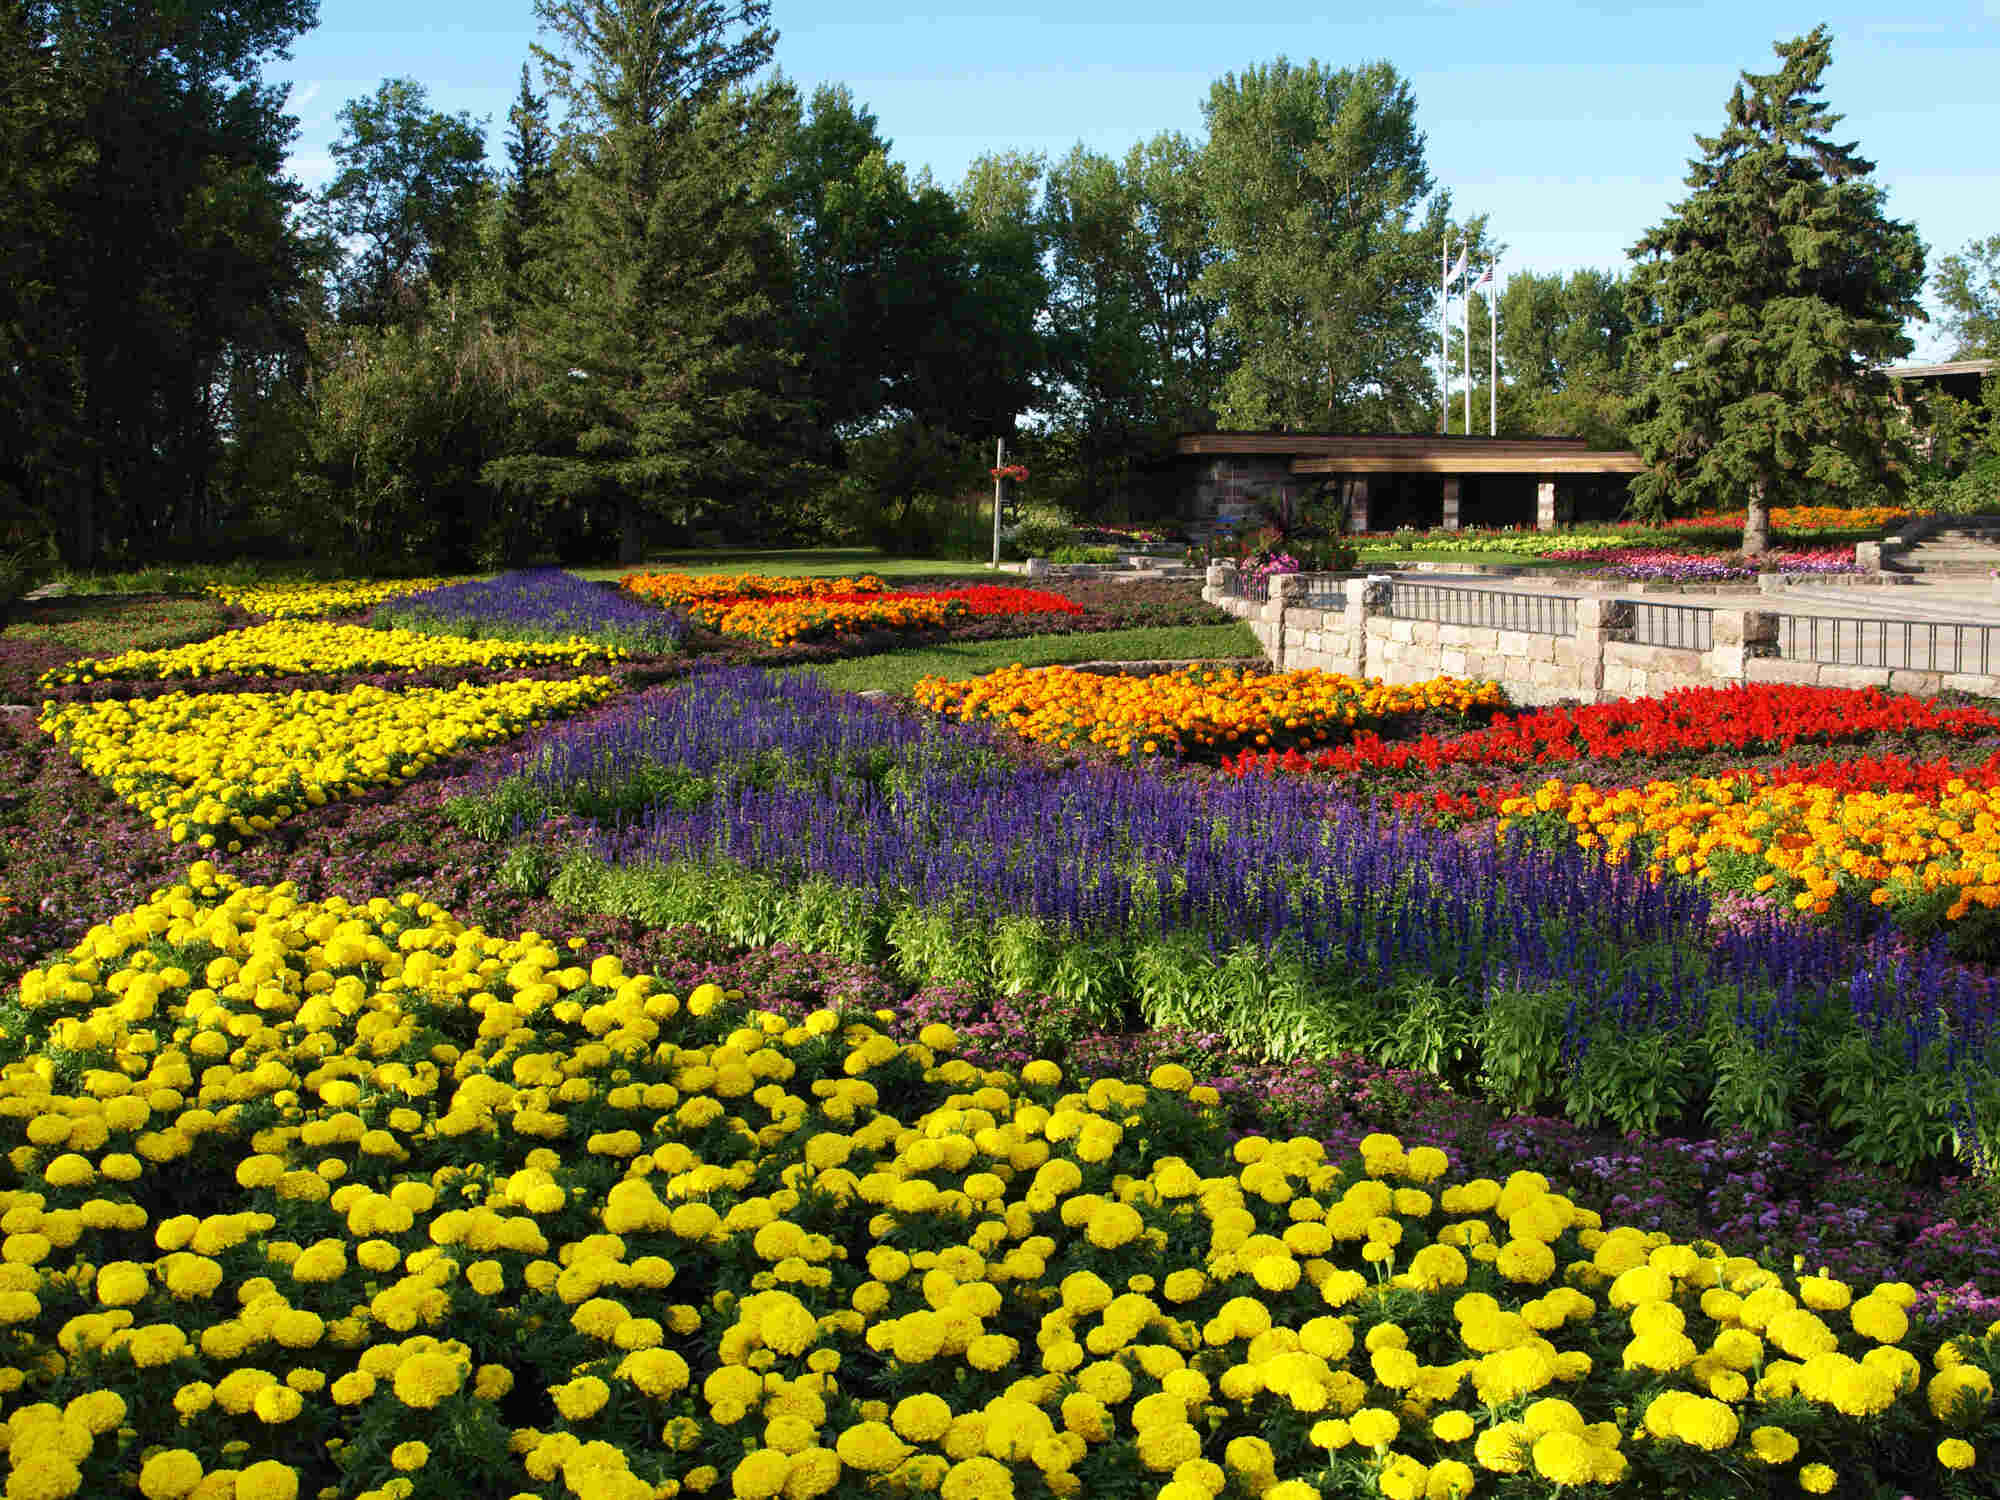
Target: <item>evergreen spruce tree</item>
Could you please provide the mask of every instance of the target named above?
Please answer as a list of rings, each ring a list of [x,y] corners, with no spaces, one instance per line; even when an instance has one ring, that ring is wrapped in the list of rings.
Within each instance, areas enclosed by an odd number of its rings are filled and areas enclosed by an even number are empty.
[[[518,98],[509,112],[509,131],[506,142],[508,162],[496,242],[501,304],[509,316],[517,315],[527,298],[526,272],[541,248],[539,238],[550,217],[555,184],[552,136],[548,118],[547,96],[533,91],[528,64],[522,63]]]
[[[1872,164],[1828,134],[1842,119],[1818,99],[1831,50],[1824,26],[1777,47],[1779,72],[1743,75],[1728,104],[1726,128],[1715,138],[1696,137],[1703,153],[1685,180],[1692,192],[1629,252],[1640,262],[1627,289],[1640,382],[1629,415],[1633,443],[1649,467],[1633,483],[1634,506],[1644,514],[1748,505],[1745,553],[1758,554],[1769,545],[1769,511],[1774,504],[1859,503],[1902,493],[1912,456],[1882,366],[1913,348],[1901,325],[1918,312],[1925,252],[1913,226],[1887,218]]]
[[[534,48],[552,92],[566,104],[562,252],[525,319],[544,369],[543,395],[554,419],[574,437],[557,451],[495,460],[485,476],[501,488],[616,518],[620,559],[637,561],[649,523],[755,525],[742,511],[768,489],[769,457],[788,435],[776,317],[784,285],[783,250],[770,195],[789,89],[752,80],[771,58],[775,37],[762,0],[535,0],[536,15],[564,52]]]

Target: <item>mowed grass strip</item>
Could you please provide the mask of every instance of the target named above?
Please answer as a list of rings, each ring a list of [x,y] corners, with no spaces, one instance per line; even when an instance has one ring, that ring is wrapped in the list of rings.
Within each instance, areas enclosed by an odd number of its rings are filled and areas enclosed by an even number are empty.
[[[1263,657],[1262,647],[1247,623],[1235,621],[1212,626],[1156,627],[943,644],[786,670],[815,672],[832,688],[843,691],[882,689],[902,695],[924,676],[942,676],[953,681],[976,677],[1007,665],[1040,666],[1096,661],[1176,661]]]

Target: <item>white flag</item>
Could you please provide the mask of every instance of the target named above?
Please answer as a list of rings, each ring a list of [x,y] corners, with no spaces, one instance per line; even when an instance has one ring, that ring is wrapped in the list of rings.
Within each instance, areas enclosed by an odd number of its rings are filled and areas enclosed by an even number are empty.
[[[1476,280],[1471,283],[1467,291],[1474,291],[1481,287],[1489,284],[1492,280],[1493,267],[1490,263]]]
[[[1446,278],[1446,285],[1449,286],[1459,280],[1465,273],[1467,269],[1467,251],[1462,249],[1455,263]]]

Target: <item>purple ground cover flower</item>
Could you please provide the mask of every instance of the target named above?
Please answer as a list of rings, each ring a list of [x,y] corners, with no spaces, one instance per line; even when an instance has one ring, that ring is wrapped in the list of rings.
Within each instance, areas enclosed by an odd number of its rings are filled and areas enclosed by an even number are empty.
[[[546,640],[579,635],[642,654],[664,654],[680,649],[690,630],[686,616],[647,604],[619,591],[598,586],[560,569],[544,568],[508,572],[488,581],[475,580],[395,598],[376,608],[373,623],[482,638]]]

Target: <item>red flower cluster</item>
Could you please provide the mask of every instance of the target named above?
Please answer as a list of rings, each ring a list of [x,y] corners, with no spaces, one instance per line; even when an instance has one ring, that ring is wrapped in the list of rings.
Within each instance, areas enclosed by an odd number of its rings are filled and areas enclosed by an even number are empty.
[[[1508,717],[1496,714],[1489,727],[1444,740],[1428,735],[1414,741],[1390,742],[1369,731],[1357,732],[1350,743],[1311,756],[1244,753],[1224,763],[1224,769],[1241,776],[1252,771],[1425,776],[1458,765],[1547,766],[1585,758],[1655,757],[1727,749],[1742,751],[1787,750],[1798,744],[1834,744],[1878,733],[1933,733],[1961,737],[2000,729],[2000,717],[1975,708],[1940,708],[1932,700],[1891,695],[1874,688],[1856,690],[1769,685],[1677,689],[1662,696]]]
[[[1082,606],[1062,595],[1049,591],[994,585],[976,585],[963,588],[939,590],[898,590],[896,596],[908,598],[931,598],[965,603],[972,617],[981,618],[1050,614],[1081,615],[1086,612]],[[840,595],[836,600],[844,600],[848,596]],[[856,595],[857,600],[869,597]]]

